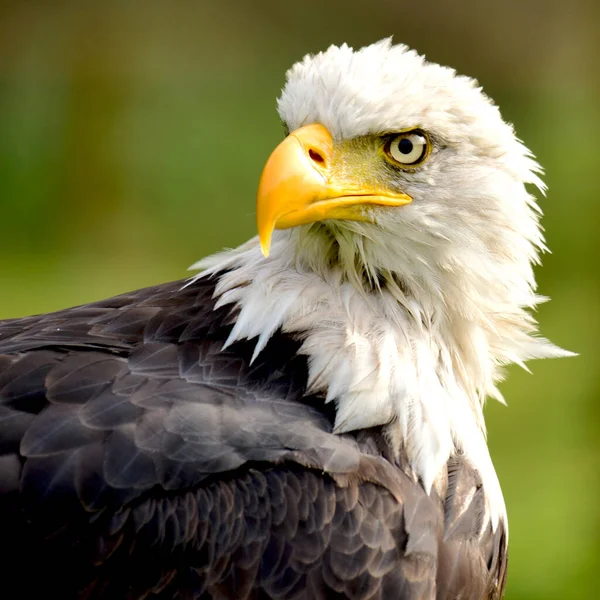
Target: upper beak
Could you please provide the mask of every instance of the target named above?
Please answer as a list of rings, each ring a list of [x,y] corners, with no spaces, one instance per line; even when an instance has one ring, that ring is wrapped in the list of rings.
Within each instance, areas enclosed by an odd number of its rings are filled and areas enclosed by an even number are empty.
[[[367,186],[353,186],[337,180],[331,170],[333,154],[333,139],[328,130],[321,124],[311,124],[296,130],[281,142],[268,159],[260,179],[257,196],[257,227],[263,255],[269,255],[272,234],[274,229],[284,229],[327,219],[372,220],[365,209],[367,205],[401,206],[411,202],[412,198],[406,194]]]

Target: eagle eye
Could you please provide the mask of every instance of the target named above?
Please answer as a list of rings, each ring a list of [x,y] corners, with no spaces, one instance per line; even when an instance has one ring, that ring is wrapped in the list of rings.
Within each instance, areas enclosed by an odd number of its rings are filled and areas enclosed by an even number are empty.
[[[394,163],[402,167],[415,167],[424,162],[429,153],[430,144],[426,135],[421,130],[413,130],[391,136],[386,143],[385,148],[385,152],[388,158]]]

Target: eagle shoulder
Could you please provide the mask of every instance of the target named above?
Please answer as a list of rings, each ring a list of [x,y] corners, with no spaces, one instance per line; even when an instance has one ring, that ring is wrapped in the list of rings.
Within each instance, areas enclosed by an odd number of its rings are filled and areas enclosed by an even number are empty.
[[[319,398],[306,395],[307,365],[299,350],[302,341],[280,334],[274,335],[256,361],[252,362],[253,342],[239,342],[223,350],[234,316],[227,307],[214,309],[214,282],[200,280],[188,287],[176,281],[66,311],[0,322],[0,516],[4,547],[11,555],[3,567],[7,590],[13,582],[23,598],[54,592],[63,598],[172,598],[179,594],[192,598],[495,598],[503,586],[506,559],[502,531],[481,531],[480,481],[459,456],[449,466],[446,498],[426,494],[402,464],[386,460],[385,439],[378,429],[340,436],[332,433],[334,411]]]

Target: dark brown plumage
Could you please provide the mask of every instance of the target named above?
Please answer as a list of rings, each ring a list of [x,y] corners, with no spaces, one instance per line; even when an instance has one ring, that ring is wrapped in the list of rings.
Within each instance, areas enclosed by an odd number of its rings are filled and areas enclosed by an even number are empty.
[[[121,599],[161,598],[264,599],[318,598],[387,599],[436,598],[440,600],[499,598],[505,582],[506,544],[504,529],[480,531],[484,489],[474,471],[458,456],[447,465],[444,498],[426,492],[392,456],[378,428],[340,436],[332,434],[333,406],[306,394],[307,359],[298,353],[300,342],[279,332],[252,365],[250,359],[254,346],[252,340],[221,350],[234,318],[228,307],[214,310],[214,281],[200,280],[185,288],[179,281],[56,313],[0,322],[0,526],[2,598]]]

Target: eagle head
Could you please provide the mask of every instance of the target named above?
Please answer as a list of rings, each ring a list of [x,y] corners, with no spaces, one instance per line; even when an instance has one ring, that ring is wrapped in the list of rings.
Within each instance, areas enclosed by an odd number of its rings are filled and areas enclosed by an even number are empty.
[[[289,239],[296,248],[300,263],[324,275],[337,268],[353,283],[371,290],[382,285],[403,295],[418,296],[420,304],[447,306],[463,314],[489,309],[512,312],[516,307],[535,304],[533,266],[544,246],[536,200],[524,187],[529,182],[544,192],[538,164],[475,81],[455,74],[452,69],[428,62],[414,51],[387,39],[355,52],[345,44],[306,58],[287,71],[287,82],[278,101],[279,114],[289,135],[271,157],[261,179],[257,204],[258,227],[263,249],[268,254],[273,229],[299,228]]]

